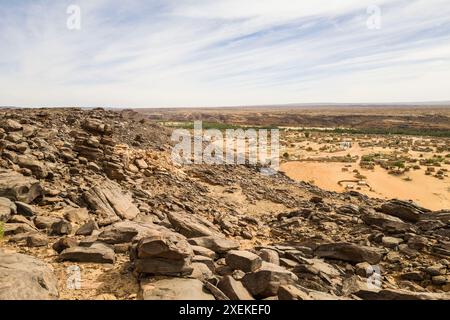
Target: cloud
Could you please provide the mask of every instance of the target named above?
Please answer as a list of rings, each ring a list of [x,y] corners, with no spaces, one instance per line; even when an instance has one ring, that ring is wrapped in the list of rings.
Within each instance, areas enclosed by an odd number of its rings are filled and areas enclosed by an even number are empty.
[[[350,0],[346,1],[238,0],[159,0],[145,1],[81,0],[77,1],[25,0],[0,4],[0,105],[35,106],[106,106],[129,107],[202,106],[323,102],[362,102],[450,100],[446,86],[450,79],[450,7],[445,0],[396,0],[374,1],[381,9],[381,30],[368,29],[366,23],[370,15],[366,10],[373,2]],[[67,6],[77,4],[81,9],[81,31],[67,30]]]

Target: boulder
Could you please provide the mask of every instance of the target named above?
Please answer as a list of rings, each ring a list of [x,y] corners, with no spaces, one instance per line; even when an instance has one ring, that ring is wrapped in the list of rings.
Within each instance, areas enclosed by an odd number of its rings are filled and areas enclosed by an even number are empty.
[[[359,215],[360,208],[357,206],[353,204],[349,204],[338,207],[336,210],[336,213],[346,215]]]
[[[394,199],[387,202],[382,205],[379,210],[384,213],[390,215],[397,217],[405,221],[412,222],[418,222],[423,214],[430,211],[424,208],[418,206],[413,203]]]
[[[5,253],[0,251],[0,300],[50,300],[58,298],[57,280],[51,267],[45,263],[33,257],[21,254],[13,253]]]
[[[94,230],[98,230],[98,226],[95,221],[91,220],[90,221],[86,223],[76,230],[75,235],[78,235],[87,236],[92,234]]]
[[[5,222],[9,220],[11,216],[16,214],[17,210],[16,206],[12,201],[7,198],[0,197],[0,222]]]
[[[74,147],[74,151],[76,151],[79,155],[79,156],[90,160],[93,161],[103,158],[104,154],[102,150],[98,148],[86,146],[84,145],[78,144]],[[88,168],[92,170],[95,169],[99,169],[97,165],[95,163],[91,162],[89,166],[88,164]],[[93,167],[92,165],[94,165],[94,169]],[[98,170],[93,170],[96,171]]]
[[[108,219],[113,219],[118,217],[122,219],[132,220],[136,217],[140,210],[133,204],[131,196],[123,193],[119,185],[109,180],[107,180],[86,191],[83,195],[84,200],[88,203],[89,207],[97,213],[101,218]]]
[[[424,220],[438,220],[446,224],[449,224],[450,222],[450,210],[440,210],[442,211],[437,211],[424,213],[421,217]]]
[[[37,216],[34,220],[34,222],[35,226],[39,229],[50,229],[53,224],[57,223],[62,220],[61,219],[57,217],[41,216]]]
[[[137,246],[137,257],[140,259],[153,258],[157,257],[172,260],[179,260],[193,257],[193,250],[187,241],[182,237],[175,233],[166,233],[155,231],[152,235],[140,240]]]
[[[366,261],[372,264],[376,264],[381,261],[384,251],[376,248],[364,246],[357,245],[352,243],[341,242],[339,243],[335,243],[323,244],[318,246],[315,251],[315,255],[319,257],[332,259],[341,260],[353,263],[358,263]]]
[[[8,223],[23,223],[27,224],[34,229],[35,229],[33,222],[32,222],[25,217],[21,215],[12,215],[8,221]]]
[[[63,215],[66,220],[73,223],[78,224],[82,224],[87,221],[88,221],[90,217],[89,214],[88,210],[85,208],[81,208],[67,207],[63,209]]]
[[[102,121],[98,119],[90,118],[91,119],[86,119],[82,124],[82,128],[89,132],[94,133],[109,135],[113,132],[113,128],[111,125],[103,123]]]
[[[199,246],[204,247],[213,251],[217,253],[225,253],[231,250],[239,249],[239,245],[236,241],[227,239],[223,237],[213,236],[206,236],[204,237],[191,238],[188,240],[190,244]]]
[[[442,264],[435,264],[431,266],[430,266],[425,269],[425,272],[431,276],[434,276],[445,275],[446,271],[446,266]]]
[[[281,300],[312,300],[312,299],[308,294],[308,293],[302,290],[296,286],[291,284],[292,285],[286,285],[280,286],[279,290],[278,291],[278,299]]]
[[[284,268],[270,263],[263,262],[261,268],[254,272],[245,275],[242,280],[243,284],[252,295],[258,298],[264,298],[273,296],[277,295],[279,287],[286,284],[291,284],[299,279],[291,272]]]
[[[148,167],[148,165],[144,159],[136,159],[135,162],[136,166],[140,169],[147,169]]]
[[[123,164],[114,162],[105,161],[103,164],[103,170],[106,174],[108,178],[119,181],[124,181],[127,177],[123,169]]]
[[[241,282],[236,280],[231,276],[225,276],[219,281],[218,286],[218,288],[231,300],[255,300]]]
[[[72,226],[68,221],[61,219],[60,220],[52,224],[49,231],[50,235],[67,235],[71,233],[72,231]]]
[[[65,237],[63,237],[59,239],[52,245],[52,248],[58,253],[60,253],[66,249],[70,248],[77,247],[79,243],[75,238]]]
[[[143,280],[141,283],[141,294],[143,300],[215,300],[213,295],[205,291],[202,282],[196,279],[172,278],[155,281],[149,280]]]
[[[445,285],[450,284],[450,275],[439,275],[437,276],[433,276],[432,279],[432,283],[436,285]]]
[[[214,225],[208,221],[204,219],[194,215],[186,213],[181,213],[169,212],[167,215],[168,218],[175,230],[180,233],[189,238],[199,237],[206,236],[220,235],[220,233],[216,231]]]
[[[248,251],[244,251],[232,250],[227,253],[226,260],[226,264],[234,270],[241,270],[245,272],[251,272],[255,271],[261,267],[262,263],[262,259],[257,255],[253,253]]]
[[[157,275],[169,275],[173,276],[186,275],[190,275],[193,270],[190,261],[186,260],[171,260],[163,258],[153,258],[151,259],[137,259],[134,261],[135,271],[139,273]]]
[[[88,247],[79,247],[81,246],[67,248],[61,252],[58,258],[61,261],[84,262],[91,263],[115,263],[115,255],[114,250],[106,245],[99,243],[95,243]]]
[[[35,228],[26,223],[5,223],[3,227],[3,233],[5,236],[9,236],[14,235],[25,233],[33,233],[37,231]]]
[[[48,245],[48,239],[46,235],[39,233],[33,233],[26,237],[26,245],[29,247],[43,247]]]
[[[259,251],[259,255],[264,261],[278,265],[280,264],[279,255],[277,251],[276,250],[263,248]]]
[[[194,255],[193,250],[185,238],[178,234],[171,232],[163,232],[155,230],[150,234],[138,242],[134,250],[134,261],[136,272],[141,273],[145,273],[157,275],[165,275],[192,274],[191,262]]]
[[[378,294],[381,289],[378,284],[374,281],[369,281],[365,276],[361,277],[356,275],[347,278],[343,281],[342,288],[342,295],[349,296],[353,295],[358,297],[364,299],[369,296]]]
[[[4,197],[8,198],[12,200],[30,203],[35,200],[39,197],[43,196],[43,190],[38,180],[34,179],[30,177],[26,177],[18,173],[10,171],[0,171],[0,197]]]
[[[383,289],[379,291],[373,291],[357,292],[354,294],[363,299],[368,300],[450,300],[450,294],[446,293],[439,293],[419,292],[415,292],[403,289]]]
[[[5,119],[7,120],[3,120],[0,124],[0,127],[4,129],[7,132],[13,132],[22,130],[22,125],[18,122],[12,119]]]
[[[191,245],[195,255],[203,256],[208,258],[215,259],[217,256],[215,252],[207,248],[200,246],[195,245]]]
[[[192,278],[200,280],[204,282],[205,282],[213,278],[214,278],[213,272],[211,270],[206,264],[198,262],[192,262],[190,266],[192,269],[192,271],[188,278]]]
[[[200,263],[204,264],[213,272],[215,272],[215,264],[213,259],[203,256],[198,255],[194,255],[194,256],[192,259],[192,263]]]
[[[143,223],[131,221],[121,221],[109,226],[102,231],[98,237],[99,241],[111,244],[115,244],[131,242],[133,240],[137,240],[142,238],[156,230],[166,231],[167,229],[163,227],[151,224],[152,223]]]
[[[33,206],[30,205],[19,201],[16,201],[15,204],[17,208],[17,214],[27,217],[31,217],[35,215],[35,211],[33,207]]]
[[[303,259],[305,263],[302,263],[294,267],[292,271],[296,274],[304,274],[306,273],[321,276],[325,275],[329,278],[335,278],[341,275],[339,271],[336,268],[320,259]]]
[[[379,227],[388,232],[405,232],[412,228],[411,224],[404,222],[399,218],[379,212],[369,211],[361,216],[361,219],[367,224],[371,226],[374,225]]]
[[[140,232],[133,226],[129,222],[125,221],[127,222],[122,222],[116,223],[108,227],[101,232],[98,237],[99,241],[111,244],[115,244],[131,242],[136,235]]]
[[[434,245],[431,249],[431,254],[432,254],[439,257],[445,258],[449,258],[450,256],[450,242],[446,242],[448,243],[443,243]]]
[[[45,165],[41,162],[28,156],[23,155],[19,155],[17,158],[17,163],[21,168],[25,168],[31,170],[31,171],[36,178],[41,179],[46,178],[48,174],[48,171]]]
[[[208,291],[214,296],[216,300],[223,301],[229,301],[230,299],[217,287],[210,282],[209,281],[205,281],[204,284],[204,288]]]
[[[395,248],[403,242],[403,239],[394,237],[389,237],[387,236],[382,238],[382,244],[386,247],[391,248]]]

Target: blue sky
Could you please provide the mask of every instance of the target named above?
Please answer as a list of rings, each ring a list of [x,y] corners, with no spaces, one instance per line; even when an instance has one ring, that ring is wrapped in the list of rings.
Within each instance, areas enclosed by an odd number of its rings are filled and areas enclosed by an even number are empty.
[[[0,105],[33,106],[74,106],[159,107],[245,105],[326,102],[390,102],[450,100],[450,4],[448,0],[381,0],[377,1],[351,0],[207,0],[132,0],[128,1],[110,0],[30,0],[14,1],[0,0]],[[69,30],[66,23],[69,16],[67,9],[69,5],[77,5],[81,10],[81,30]],[[374,5],[381,9],[381,28],[369,29],[366,21],[372,17],[367,8]]]

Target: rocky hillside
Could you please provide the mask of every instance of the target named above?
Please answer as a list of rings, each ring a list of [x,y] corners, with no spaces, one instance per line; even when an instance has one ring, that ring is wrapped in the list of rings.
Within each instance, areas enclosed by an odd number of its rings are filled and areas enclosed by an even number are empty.
[[[297,183],[282,175],[262,176],[258,168],[247,166],[177,166],[170,161],[170,132],[131,111],[114,112],[101,109],[1,109],[0,114],[0,273],[0,299],[214,299],[218,300],[283,299],[450,299],[450,211],[433,212],[409,202],[372,199],[355,192],[341,194],[326,192],[306,183]]]

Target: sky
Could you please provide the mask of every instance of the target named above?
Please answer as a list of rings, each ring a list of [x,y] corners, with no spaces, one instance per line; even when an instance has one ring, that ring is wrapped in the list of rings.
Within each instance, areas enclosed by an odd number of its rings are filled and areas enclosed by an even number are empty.
[[[53,106],[104,107],[185,107],[263,105],[298,103],[363,103],[438,101],[450,101],[450,2],[446,0],[310,0],[70,0],[0,0],[0,105],[31,107]]]

